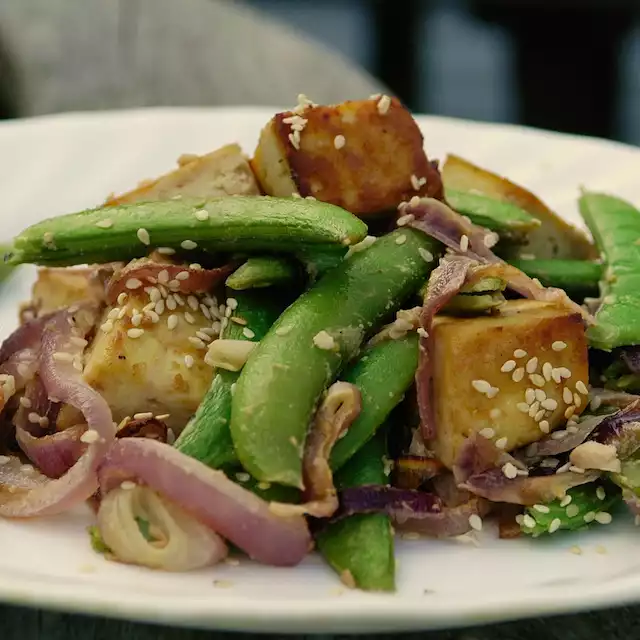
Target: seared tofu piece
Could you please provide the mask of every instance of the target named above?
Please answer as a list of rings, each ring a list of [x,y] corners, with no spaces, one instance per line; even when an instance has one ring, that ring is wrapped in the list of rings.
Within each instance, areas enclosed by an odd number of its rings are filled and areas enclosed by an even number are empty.
[[[95,269],[89,268],[43,268],[38,270],[38,276],[36,281],[33,285],[31,307],[39,316],[80,302],[101,302],[104,298],[104,285]]]
[[[118,319],[119,308],[106,310],[94,339],[85,356],[84,380],[105,398],[112,410],[115,422],[120,422],[127,416],[150,412],[154,415],[170,414],[164,421],[177,434],[183,429],[187,421],[197,408],[209,387],[213,376],[213,369],[203,361],[208,341],[202,339],[202,332],[213,334],[212,321],[205,316],[199,306],[195,311],[190,305],[178,306],[174,311],[166,309],[160,314],[158,322],[153,322],[153,316],[143,315],[141,323],[135,327],[132,321],[150,301],[143,292],[140,296],[130,296],[123,307],[125,315]],[[58,428],[63,429],[79,422],[81,416],[70,407],[64,407],[58,422]]]
[[[440,195],[442,187],[439,173],[429,162],[423,148],[423,137],[410,112],[396,99],[383,96],[361,101],[351,101],[329,106],[309,106],[275,115],[262,131],[252,163],[253,169],[264,192],[268,195],[285,197],[299,194],[303,197],[312,196],[319,200],[340,206],[357,215],[363,216],[394,210],[399,203],[417,195]]]
[[[119,196],[110,197],[105,204],[113,205],[143,201],[165,200],[177,196],[209,198],[232,195],[260,195],[259,188],[247,159],[237,144],[230,144],[204,156],[190,155],[182,156],[178,161],[179,168],[156,179],[145,181],[135,189]]]
[[[578,415],[587,405],[588,364],[585,331],[580,315],[552,303],[529,300],[511,300],[502,305],[499,315],[470,318],[437,317],[434,324],[433,378],[437,433],[431,444],[438,458],[449,468],[453,465],[459,448],[466,437],[475,432],[481,432],[508,451],[539,440],[552,430],[566,423],[566,416]]]

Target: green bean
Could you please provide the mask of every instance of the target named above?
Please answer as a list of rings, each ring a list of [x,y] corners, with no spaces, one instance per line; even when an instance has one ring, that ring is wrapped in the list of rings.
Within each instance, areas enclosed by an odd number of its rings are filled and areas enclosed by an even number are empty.
[[[274,256],[256,256],[249,258],[232,274],[226,279],[226,286],[234,290],[243,290],[285,285],[294,283],[298,275],[298,271],[293,263],[287,259]]]
[[[606,268],[600,284],[602,303],[596,315],[596,325],[589,328],[587,333],[591,346],[608,351],[616,347],[640,344],[640,246],[638,242],[640,235],[640,211],[625,201],[605,194],[584,192],[579,201],[580,211],[595,240],[597,246],[604,257]]]
[[[362,221],[339,207],[318,201],[263,197],[246,197],[236,196],[199,200],[172,200],[105,207],[45,220],[30,227],[16,237],[10,263],[15,264],[30,262],[52,266],[89,262],[100,263],[143,256],[152,249],[164,247],[188,251],[197,248],[212,251],[235,252],[300,252],[306,247],[334,245],[347,246],[358,243],[366,236],[367,228]]]
[[[544,286],[560,288],[564,290],[573,298],[582,300],[586,297],[597,297],[599,293],[598,283],[603,273],[603,266],[595,262],[583,260],[564,260],[558,259],[540,260],[510,259],[510,263],[531,277],[537,278]]]
[[[445,191],[446,199],[452,208],[457,212],[468,217],[473,223],[494,231],[501,235],[521,235],[540,226],[540,221],[516,205],[506,201],[501,201],[484,195],[447,188]]]
[[[438,256],[440,245],[421,232],[411,229],[398,229],[376,241],[371,247],[355,255],[328,273],[285,311],[250,356],[239,377],[232,405],[231,434],[241,463],[257,479],[302,488],[302,454],[306,432],[316,405],[323,391],[335,377],[341,366],[355,355],[367,334],[401,305],[403,301],[416,291],[436,264],[435,259],[428,262],[420,255]]]
[[[362,408],[359,415],[342,438],[335,444],[330,457],[331,466],[335,470],[339,469],[371,438],[386,419],[392,410],[402,399],[406,391],[413,382],[418,363],[418,337],[415,332],[397,340],[388,339],[365,350],[359,359],[340,376],[341,380],[352,383],[357,386],[361,393]]]
[[[360,514],[350,516],[327,525],[316,537],[318,550],[344,581],[361,589],[375,591],[393,591],[395,587],[395,573],[394,542],[391,524],[388,516],[384,514]],[[335,476],[336,485],[339,489],[370,484],[386,484],[388,480],[384,472],[383,457],[385,453],[384,434],[379,433],[355,454]]]
[[[224,468],[239,464],[229,430],[232,399],[232,391],[240,373],[218,368],[207,393],[193,416],[177,439],[174,445],[177,449],[213,468]],[[284,307],[283,303],[271,294],[253,291],[249,293],[238,293],[234,296],[239,304],[233,316],[247,322],[246,326],[230,321],[223,333],[225,338],[240,340],[246,340],[244,329],[248,327],[255,335],[250,339],[258,341],[263,338]]]
[[[567,493],[567,497],[542,505],[535,505],[526,509],[525,514],[521,522],[521,529],[523,533],[537,537],[543,534],[550,534],[560,530],[578,530],[593,522],[608,522],[609,510],[614,507],[620,502],[621,496],[619,489],[610,483],[595,482],[572,488]],[[605,516],[599,514],[608,514]]]

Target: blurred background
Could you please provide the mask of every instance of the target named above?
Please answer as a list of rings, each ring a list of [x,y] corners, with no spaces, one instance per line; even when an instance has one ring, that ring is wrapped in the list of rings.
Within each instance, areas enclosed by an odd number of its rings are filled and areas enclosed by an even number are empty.
[[[640,0],[244,0],[0,0],[0,118],[73,110],[163,105],[268,104],[273,107],[291,104],[300,90],[321,101],[360,97],[368,90],[390,90],[415,111],[490,121],[519,123],[557,130],[600,136],[640,144]]]

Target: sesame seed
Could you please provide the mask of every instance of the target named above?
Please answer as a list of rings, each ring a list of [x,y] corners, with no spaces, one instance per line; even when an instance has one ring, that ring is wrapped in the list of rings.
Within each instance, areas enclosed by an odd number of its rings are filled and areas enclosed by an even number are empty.
[[[162,299],[156,303],[155,308],[155,313],[159,316],[163,314],[165,309],[165,301]]]
[[[534,391],[534,398],[540,402],[546,400],[546,394],[542,389],[536,388]]]
[[[290,333],[293,328],[293,326],[289,326],[287,327],[279,327],[275,330],[275,334],[279,336],[284,336]]]
[[[118,295],[117,299],[117,303],[121,306],[125,304],[128,297],[128,294],[125,292],[123,292]]]
[[[314,336],[313,341],[314,345],[319,348],[325,350],[332,350],[335,346],[335,341],[333,337],[327,332],[323,330],[319,332]]]
[[[139,279],[135,278],[128,278],[125,284],[126,288],[132,290],[140,288],[142,286],[142,282]]]
[[[169,282],[170,276],[169,278],[169,273],[166,269],[162,269],[158,274],[157,278],[159,283],[165,284]]]
[[[471,528],[477,531],[481,531],[483,525],[482,520],[478,514],[473,514],[469,516],[468,521]]]
[[[178,273],[175,277],[177,281],[183,281],[189,279],[190,275],[188,271],[183,271]]]
[[[541,402],[541,406],[545,409],[550,411],[554,411],[557,408],[558,404],[556,400],[552,398],[547,398],[547,399]]]
[[[137,485],[133,481],[127,480],[125,481],[124,481],[120,484],[120,488],[126,491],[129,491],[135,489]]]
[[[599,486],[596,490],[596,495],[598,499],[602,501],[605,500],[606,496],[606,492],[604,488],[604,487]]]
[[[196,297],[190,294],[187,298],[187,303],[190,308],[195,311],[197,311],[199,306],[199,305],[198,301]]]
[[[536,371],[538,364],[538,358],[534,356],[526,363],[526,365],[525,369],[527,373],[532,374]]]
[[[533,418],[538,412],[540,409],[540,402],[536,401],[528,407],[528,413],[529,417]]]
[[[100,325],[100,329],[105,333],[109,333],[113,328],[114,324],[110,321],[106,321],[106,322]]]
[[[571,469],[571,464],[572,463],[568,462],[558,468],[555,473],[559,474],[567,472]]]
[[[584,474],[585,473],[585,469],[578,467],[574,465],[572,465],[569,467],[569,471],[580,474]]]
[[[192,368],[194,363],[194,359],[192,355],[188,354],[184,356],[184,361],[185,365],[188,369]]]
[[[590,405],[592,410],[596,410],[601,406],[602,400],[599,396],[595,396],[591,401]]]
[[[428,338],[429,336],[428,332],[422,327],[418,327],[417,330],[417,334],[422,338]]]
[[[564,417],[567,419],[569,419],[574,415],[575,411],[575,407],[573,406],[568,406],[564,413]]]
[[[107,218],[105,219],[100,221],[96,223],[95,224],[96,227],[106,229],[110,228],[113,226],[113,222],[111,219]]]
[[[226,300],[227,307],[234,311],[238,308],[238,303],[237,299],[231,297]]]
[[[543,408],[536,413],[534,417],[534,421],[538,423],[542,421],[544,417],[545,411]]]
[[[560,368],[555,369],[560,377],[563,378],[569,379],[571,377],[572,373],[568,368],[564,367],[560,367]]]
[[[121,310],[120,308],[116,307],[112,309],[111,309],[107,315],[108,320],[113,320],[117,319]]]
[[[385,115],[389,111],[391,104],[391,98],[386,95],[382,95],[377,104],[377,110],[380,115]]]
[[[40,427],[45,428],[49,426],[49,418],[45,416],[44,416],[40,418],[39,423]]]
[[[508,441],[507,437],[503,437],[495,441],[495,443],[496,447],[500,449],[505,449],[508,443]]]
[[[524,350],[520,349],[516,349],[513,354],[514,358],[519,359],[519,358],[523,358],[527,356],[527,352]]]
[[[608,524],[612,522],[612,517],[610,513],[606,512],[598,512],[595,516],[595,520],[599,523],[605,525],[603,524]]]
[[[400,235],[396,238],[395,242],[397,245],[401,245],[405,243],[407,238],[406,237],[405,235]]]
[[[415,216],[412,214],[405,214],[407,215],[400,216],[397,220],[396,222],[397,226],[404,226],[415,220]]]
[[[580,511],[579,506],[574,504],[569,504],[566,508],[565,512],[566,512],[567,517],[572,518],[578,515]]]
[[[169,310],[173,311],[177,308],[177,304],[173,296],[168,296],[166,302],[166,306]]]
[[[34,424],[39,423],[40,417],[42,417],[38,414],[34,412],[30,412],[27,417],[29,422],[34,423]]]
[[[582,555],[583,552],[581,548],[577,545],[574,545],[569,548],[569,552],[575,555]]]
[[[52,356],[54,360],[62,362],[73,362],[74,357],[72,354],[64,352],[54,352]]]
[[[534,373],[529,376],[529,379],[532,383],[533,384],[538,387],[542,387],[546,384],[544,379],[541,375],[537,374]]]
[[[197,248],[197,243],[191,240],[185,240],[180,243],[181,248],[185,249],[186,250],[193,250]]]
[[[561,524],[561,520],[558,518],[554,518],[551,522],[549,526],[548,531],[550,534],[555,532],[560,528]]]
[[[167,283],[167,287],[172,291],[176,291],[180,289],[180,283],[177,279],[172,279]]]
[[[346,139],[344,135],[339,134],[335,136],[334,141],[334,148],[338,150],[344,147],[346,143]]]
[[[28,398],[24,396],[22,396],[19,401],[21,406],[25,407],[26,409],[31,408],[32,404],[31,400]]]
[[[506,464],[502,466],[502,472],[508,479],[512,479],[516,478],[518,474],[517,469],[511,462],[507,462]]]
[[[208,211],[204,209],[202,209],[194,211],[194,216],[200,221],[205,221],[209,219],[209,215]]]
[[[520,367],[515,370],[512,374],[512,380],[515,382],[519,382],[523,380],[525,373],[524,367]]]
[[[527,514],[523,515],[522,524],[528,528],[533,528],[537,525],[534,519],[531,515]]]
[[[584,382],[580,380],[576,382],[576,390],[580,393],[584,395],[588,395],[588,390]]]
[[[513,371],[516,367],[516,362],[513,360],[508,360],[503,364],[501,368],[501,372],[505,373]]]
[[[250,479],[250,475],[247,473],[243,472],[239,472],[235,474],[236,479],[240,482],[248,482]]]
[[[567,346],[567,344],[563,341],[556,341],[551,344],[553,350],[558,352],[564,350]]]
[[[544,420],[539,420],[538,425],[540,429],[543,433],[548,434],[550,429],[550,425],[548,421]]]
[[[580,408],[582,401],[580,397],[577,393],[574,393],[573,396],[573,400],[576,407],[576,408]]]
[[[43,240],[44,244],[49,246],[51,248],[54,242],[54,236],[52,232],[45,232],[43,235]]]
[[[201,339],[197,337],[191,335],[188,339],[190,343],[194,345],[197,348],[202,349],[206,349],[207,347],[206,343]]]
[[[495,433],[494,429],[490,428],[491,427],[487,427],[482,429],[477,433],[487,439],[491,439],[494,437]]]
[[[203,340],[204,342],[208,342],[211,341],[211,336],[206,333],[203,331],[198,330],[197,332],[196,330],[196,336]]]
[[[522,403],[517,403],[516,407],[519,411],[523,413],[528,414],[529,412],[530,405],[524,402],[520,402]]]
[[[209,308],[208,308],[203,304],[201,304],[200,307],[201,311],[206,318],[210,320],[212,319],[213,315]]]
[[[460,249],[462,252],[466,252],[468,250],[469,246],[469,239],[467,235],[463,234],[461,237],[460,242]]]
[[[542,367],[542,374],[546,381],[550,381],[552,376],[553,368],[553,367],[550,362],[545,362]]]
[[[255,333],[250,329],[247,327],[245,327],[242,332],[244,336],[248,339],[251,339],[255,337]]]
[[[551,435],[552,440],[560,440],[564,438],[567,434],[567,430],[556,430],[558,431],[554,431]]]
[[[588,511],[583,517],[584,521],[587,523],[589,523],[596,519],[596,513],[592,511]]]
[[[474,380],[470,383],[474,389],[479,392],[485,394],[491,389],[490,383],[485,380]]]
[[[82,442],[90,444],[98,441],[99,437],[99,433],[93,429],[89,429],[82,434],[80,438]]]
[[[151,412],[141,412],[139,413],[135,413],[132,417],[137,420],[149,419],[153,417],[153,413]]]
[[[566,494],[562,499],[560,502],[560,507],[565,507],[570,504],[572,500],[572,496],[570,494]]]
[[[148,246],[151,242],[149,232],[145,229],[140,227],[137,231],[137,236],[140,241],[144,244]]]
[[[492,386],[486,394],[489,399],[493,399],[499,393],[500,389]]]
[[[563,390],[563,401],[567,404],[571,404],[573,400],[573,395],[571,391],[571,390],[566,387]]]
[[[138,328],[132,328],[127,331],[127,336],[133,339],[135,339],[141,337],[144,333],[144,329]]]
[[[422,259],[426,262],[431,262],[435,259],[434,258],[433,254],[427,250],[423,248],[418,248],[418,252]]]
[[[195,323],[195,319],[193,315],[192,314],[188,312],[184,312],[184,317],[188,324],[193,324]]]
[[[163,255],[171,255],[175,254],[175,249],[168,247],[161,247],[157,249],[158,253],[162,254]]]
[[[502,411],[498,408],[495,408],[491,409],[489,414],[491,419],[497,419],[502,415]]]
[[[539,512],[544,514],[548,514],[550,512],[550,508],[548,506],[541,504],[535,504],[534,506],[533,504],[533,509]]]
[[[69,340],[71,344],[76,346],[83,347],[87,346],[88,345],[88,341],[78,336],[71,336]]]
[[[131,322],[134,326],[138,326],[141,324],[143,317],[140,313],[135,313],[131,318]]]
[[[4,455],[0,455],[0,465],[4,465],[9,463],[11,459],[9,456]]]

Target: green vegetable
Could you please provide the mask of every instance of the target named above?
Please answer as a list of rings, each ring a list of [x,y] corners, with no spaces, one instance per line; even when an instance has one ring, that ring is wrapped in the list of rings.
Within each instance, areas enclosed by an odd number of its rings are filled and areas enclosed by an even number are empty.
[[[420,254],[421,249],[437,256],[440,245],[419,231],[411,229],[398,229],[379,239],[369,248],[355,255],[328,273],[285,311],[250,356],[239,377],[232,405],[231,434],[241,463],[253,476],[261,480],[302,488],[302,452],[307,429],[320,396],[344,363],[355,355],[369,332],[397,309],[421,285],[436,262],[426,262]]]
[[[389,517],[384,514],[359,514],[350,516],[327,525],[316,537],[318,550],[341,577],[347,582],[353,582],[360,589],[375,591],[393,591],[395,587],[395,567],[393,534]],[[388,480],[384,472],[383,457],[385,453],[384,434],[379,433],[364,446],[336,475],[334,479],[339,489],[370,484],[386,484]]]
[[[620,473],[611,473],[610,476],[613,482],[622,488],[627,489],[640,496],[640,459],[636,458],[631,458],[623,461],[622,460]]]
[[[245,488],[254,493],[268,502],[299,503],[301,495],[298,489],[281,485],[258,481],[249,475],[241,466],[234,469],[227,469],[227,476]]]
[[[501,306],[505,301],[504,296],[500,293],[490,293],[492,294],[472,295],[456,295],[447,303],[443,309],[442,313],[450,315],[475,316],[487,313]]]
[[[328,271],[340,265],[345,258],[347,251],[344,247],[340,247],[331,245],[321,245],[323,246],[298,248],[295,252],[295,256],[304,264],[307,273],[312,281],[316,281]]]
[[[212,381],[210,388],[193,416],[175,442],[174,447],[189,456],[195,458],[213,468],[222,468],[239,464],[229,429],[232,399],[232,389],[240,373],[218,369]],[[278,298],[266,292],[253,291],[246,293],[237,293],[233,295],[239,304],[232,317],[245,320],[248,324],[244,325],[231,321],[224,331],[224,337],[230,339],[247,340],[243,329],[248,328],[255,334],[252,340],[258,341],[263,338],[284,307],[284,303]]]
[[[294,283],[298,275],[295,265],[288,260],[273,256],[258,256],[250,258],[226,279],[226,286],[234,290],[242,290],[275,286],[280,286]]]
[[[268,251],[299,252],[305,248],[330,245],[349,246],[362,240],[367,234],[367,225],[340,207],[318,201],[266,197],[247,197],[235,196],[201,200],[174,200],[131,204],[95,209],[45,220],[28,228],[16,237],[10,263],[15,264],[31,262],[50,266],[76,264],[86,262],[100,263],[128,259],[145,255],[153,248],[167,247],[186,251],[197,248],[213,251],[234,252]]]
[[[96,553],[103,554],[110,554],[111,550],[105,543],[97,526],[90,526],[86,528],[89,535],[90,540],[90,544],[92,548]]]
[[[516,205],[506,201],[501,201],[485,195],[455,190],[447,187],[445,193],[449,205],[457,212],[468,217],[475,224],[492,230],[501,235],[508,235],[525,233],[540,226],[540,221]]]
[[[500,278],[491,276],[492,277],[484,277],[474,282],[467,283],[462,286],[460,290],[460,294],[469,294],[492,293],[504,291],[506,287],[506,281]]]
[[[15,269],[15,267],[9,264],[5,260],[5,258],[10,255],[13,249],[13,245],[7,244],[0,244],[0,282],[4,281],[12,274]]]
[[[587,334],[592,347],[608,351],[616,347],[640,344],[640,245],[637,241],[640,237],[640,211],[625,201],[605,194],[584,192],[579,200],[580,211],[606,263],[606,268],[600,284],[602,303],[596,315],[596,325],[589,328]]]
[[[361,393],[362,407],[359,415],[342,438],[335,444],[330,457],[331,466],[335,470],[339,469],[371,438],[393,409],[402,399],[406,391],[413,382],[418,363],[418,337],[416,333],[410,333],[406,337],[394,340],[388,339],[364,351],[358,361],[344,372],[339,378],[357,386]]]
[[[521,524],[521,529],[523,533],[537,537],[543,534],[548,534],[560,530],[578,530],[593,522],[597,522],[601,518],[598,514],[607,513],[620,502],[621,498],[620,490],[610,483],[597,482],[572,488],[566,494],[571,497],[570,503],[565,499],[558,499],[544,505],[536,505],[525,510],[525,515]]]
[[[545,286],[560,288],[564,290],[573,298],[582,300],[586,297],[597,297],[599,293],[598,283],[603,273],[603,265],[594,262],[583,260],[563,260],[559,259],[537,260],[511,259],[510,263],[531,277],[537,278]]]

